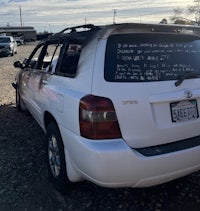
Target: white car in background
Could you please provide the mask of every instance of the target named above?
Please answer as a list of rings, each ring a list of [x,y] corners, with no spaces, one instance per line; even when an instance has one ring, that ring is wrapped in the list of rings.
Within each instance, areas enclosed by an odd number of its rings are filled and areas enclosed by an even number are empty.
[[[14,39],[16,42],[18,46],[25,44],[24,43],[24,39],[23,41],[22,37],[14,37]]]
[[[0,36],[0,56],[10,56],[8,55],[14,56],[12,55],[17,54],[17,43],[12,36]]]
[[[198,28],[174,25],[126,24],[115,24],[117,25],[99,26],[87,25],[76,27],[68,28],[38,44],[29,57],[23,63],[16,61],[15,67],[21,68],[16,77],[16,81],[13,85],[16,89],[16,105],[19,110],[28,110],[37,121],[46,134],[46,143],[48,166],[51,178],[57,189],[61,191],[69,190],[72,183],[85,179],[105,187],[146,187],[156,185],[187,175],[200,169],[200,59],[200,39]]]

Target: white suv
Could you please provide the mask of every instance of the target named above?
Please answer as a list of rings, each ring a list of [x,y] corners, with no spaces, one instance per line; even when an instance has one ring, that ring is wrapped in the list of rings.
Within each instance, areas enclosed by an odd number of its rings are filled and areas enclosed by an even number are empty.
[[[24,63],[16,62],[14,66],[22,68],[16,76],[16,81],[13,85],[16,89],[16,103],[19,110],[28,110],[34,117],[45,132],[47,139],[47,152],[48,166],[51,177],[57,189],[61,191],[70,186],[71,182],[76,182],[85,179],[106,187],[145,187],[160,184],[191,173],[200,169],[200,67],[200,38],[197,29],[178,26],[139,24],[120,24],[99,27],[90,25],[68,28],[40,43]]]

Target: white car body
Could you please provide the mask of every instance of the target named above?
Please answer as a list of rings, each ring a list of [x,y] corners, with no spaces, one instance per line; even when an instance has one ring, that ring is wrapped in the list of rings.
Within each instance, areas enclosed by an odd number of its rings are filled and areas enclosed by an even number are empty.
[[[200,77],[185,79],[180,85],[175,86],[176,80],[134,82],[118,81],[111,81],[105,80],[104,67],[105,69],[106,52],[108,40],[111,35],[136,34],[141,33],[148,34],[162,34],[162,32],[152,32],[151,28],[158,27],[153,25],[122,24],[102,27],[82,49],[75,77],[67,77],[54,73],[57,60],[52,59],[53,72],[45,71],[30,68],[26,66],[17,76],[17,82],[20,96],[23,101],[23,106],[30,111],[45,132],[49,119],[53,118],[57,124],[63,140],[67,170],[67,174],[70,181],[74,182],[86,179],[102,186],[109,187],[146,187],[156,185],[187,175],[196,171],[200,170],[200,118],[195,114],[189,117],[182,118],[180,121],[172,120],[171,112],[176,113],[176,108],[170,108],[170,104],[174,102],[183,102],[182,109],[189,107],[188,100],[195,100],[197,108],[200,112]],[[99,96],[111,100],[114,106],[121,134],[119,138],[92,139],[82,136],[80,128],[80,102],[86,95]],[[119,55],[123,52],[130,53],[126,47],[123,49],[118,49]],[[163,33],[173,34],[168,27],[168,31]],[[161,30],[165,30],[165,26],[161,26]],[[127,56],[123,61],[130,60]],[[172,29],[177,28],[174,25]],[[193,110],[194,103],[191,107]]]
[[[12,55],[17,54],[17,44],[13,37],[11,36],[0,36],[0,55],[4,55],[7,56],[9,55],[14,56]]]
[[[14,37],[15,42],[16,40],[17,46],[19,46],[24,44],[24,41],[22,37]]]

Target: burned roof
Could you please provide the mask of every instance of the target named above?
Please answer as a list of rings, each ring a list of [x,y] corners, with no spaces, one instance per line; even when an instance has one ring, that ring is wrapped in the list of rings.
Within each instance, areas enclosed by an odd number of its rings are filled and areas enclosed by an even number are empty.
[[[166,33],[186,33],[191,32],[200,35],[200,27],[196,26],[191,26],[172,24],[173,25],[167,24],[151,24],[131,23],[123,23],[119,24],[116,24],[97,26],[90,24],[71,27],[66,28],[61,31],[50,36],[45,40],[41,43],[48,42],[55,42],[59,40],[60,44],[68,39],[73,40],[73,39],[77,41],[77,40],[82,41],[88,40],[96,33],[100,31],[99,36],[103,38],[107,37],[111,34],[122,33],[126,32],[129,33],[146,32],[161,33],[159,32]]]

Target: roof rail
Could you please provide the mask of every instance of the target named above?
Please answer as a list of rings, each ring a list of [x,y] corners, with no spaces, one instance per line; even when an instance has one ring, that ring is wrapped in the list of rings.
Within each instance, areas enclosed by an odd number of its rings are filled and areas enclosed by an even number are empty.
[[[85,24],[87,25],[82,25],[71,27],[66,28],[56,34],[60,34],[63,33],[68,30],[71,30],[71,32],[69,33],[76,32],[76,29],[82,28],[87,29],[87,28],[90,29],[98,28],[98,27],[92,24]]]

